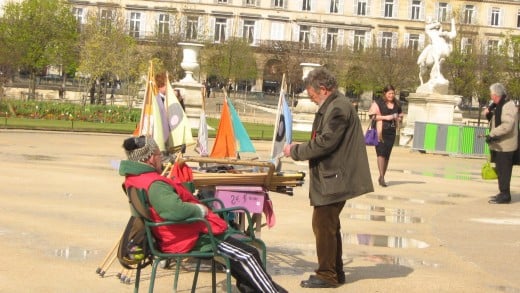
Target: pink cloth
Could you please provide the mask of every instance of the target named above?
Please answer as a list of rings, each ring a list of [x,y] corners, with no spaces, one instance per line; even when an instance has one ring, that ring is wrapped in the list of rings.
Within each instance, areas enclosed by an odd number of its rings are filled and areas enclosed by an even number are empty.
[[[272,228],[275,224],[276,223],[276,219],[274,211],[272,202],[269,197],[268,194],[268,192],[265,192],[265,196],[263,208],[263,212],[266,218],[266,221],[268,228]]]

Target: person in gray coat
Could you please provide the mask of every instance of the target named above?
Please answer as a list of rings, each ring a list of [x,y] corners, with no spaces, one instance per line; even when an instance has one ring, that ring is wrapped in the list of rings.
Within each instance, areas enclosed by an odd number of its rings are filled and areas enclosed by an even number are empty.
[[[486,138],[491,154],[491,161],[495,163],[498,179],[499,193],[490,199],[488,203],[495,204],[506,204],[511,202],[510,184],[512,173],[514,154],[518,147],[518,110],[514,102],[508,98],[505,87],[501,83],[496,83],[490,86],[490,95],[493,102],[483,111],[490,124],[490,131]]]
[[[340,214],[347,200],[374,191],[361,123],[355,110],[351,103],[343,94],[338,91],[336,78],[326,69],[320,68],[312,70],[303,81],[309,96],[319,107],[316,113],[312,128],[311,139],[306,143],[285,145],[284,152],[286,156],[298,161],[309,160],[310,184],[309,191],[310,203],[313,207],[312,226],[316,241],[316,247],[318,262],[316,273],[300,283],[301,287],[308,288],[333,288],[345,283],[345,277],[342,258],[342,242],[340,230]]]

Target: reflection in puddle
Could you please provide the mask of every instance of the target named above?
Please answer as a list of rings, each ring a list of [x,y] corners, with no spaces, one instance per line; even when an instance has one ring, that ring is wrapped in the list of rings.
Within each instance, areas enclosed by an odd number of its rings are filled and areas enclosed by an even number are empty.
[[[354,202],[347,202],[345,206],[347,208],[349,208],[361,210],[375,212],[384,212],[394,214],[411,214],[413,210],[406,209],[394,208],[390,208],[381,206],[377,206],[360,203]]]
[[[473,173],[466,171],[462,171],[454,169],[447,168],[443,168],[438,171],[439,172],[427,171],[400,170],[394,169],[392,171],[402,172],[402,173],[418,175],[441,178],[451,179],[464,180],[472,180],[476,178],[480,178],[480,174]]]
[[[473,218],[469,220],[471,220],[472,221],[489,224],[508,225],[520,225],[520,218]]]
[[[366,214],[368,215],[358,214],[347,214],[348,219],[364,220],[373,221],[385,222],[392,223],[423,223],[423,218],[419,217],[410,216],[402,214],[394,215],[374,215]]]
[[[54,251],[54,255],[60,257],[62,257],[69,260],[81,260],[86,259],[92,255],[98,254],[98,250],[88,250],[83,248],[75,247],[66,247],[68,248],[61,249],[57,249]]]
[[[345,243],[351,244],[373,246],[379,247],[400,248],[426,248],[430,246],[426,243],[415,239],[402,237],[398,236],[378,235],[368,234],[353,234],[343,233],[342,235]]]
[[[415,259],[396,256],[384,255],[367,255],[361,258],[365,259],[364,260],[372,262],[378,264],[384,264],[401,265],[411,267],[425,266],[429,267],[438,268],[440,265],[437,263],[433,263],[423,260],[415,260]]]
[[[369,198],[381,200],[404,201],[411,202],[411,203],[432,204],[449,205],[453,205],[454,203],[452,202],[440,200],[430,200],[424,199],[408,198],[392,196],[370,194],[365,197]]]
[[[24,154],[22,155],[26,160],[41,161],[51,161],[55,160],[55,158],[50,156],[40,155],[36,155]]]

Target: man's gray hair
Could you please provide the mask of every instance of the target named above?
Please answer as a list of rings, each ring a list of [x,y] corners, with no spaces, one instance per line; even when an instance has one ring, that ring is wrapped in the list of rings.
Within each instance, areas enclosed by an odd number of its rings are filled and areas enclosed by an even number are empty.
[[[327,90],[331,91],[337,88],[337,81],[335,77],[331,72],[324,68],[320,67],[313,70],[309,72],[307,76],[303,81],[305,87],[312,87],[315,91],[319,90],[320,86],[324,86]]]
[[[505,87],[503,84],[499,83],[494,83],[489,87],[491,95],[492,94],[494,94],[500,97],[505,97],[507,96],[507,92]]]

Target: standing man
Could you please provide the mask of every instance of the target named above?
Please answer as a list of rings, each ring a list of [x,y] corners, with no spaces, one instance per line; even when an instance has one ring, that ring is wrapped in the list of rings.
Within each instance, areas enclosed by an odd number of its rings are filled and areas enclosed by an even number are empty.
[[[514,154],[518,147],[518,110],[514,102],[508,98],[505,87],[500,83],[495,83],[490,86],[490,95],[493,103],[483,111],[489,121],[490,131],[486,138],[491,154],[491,161],[495,162],[496,169],[498,177],[498,184],[499,192],[496,196],[492,196],[488,203],[493,204],[507,204],[511,202],[510,184],[512,173]]]
[[[310,99],[319,106],[313,123],[311,140],[305,143],[286,145],[284,149],[284,154],[291,157],[295,160],[309,160],[310,178],[309,196],[311,206],[313,206],[312,226],[316,241],[316,247],[318,262],[316,273],[300,283],[301,287],[308,288],[333,288],[345,283],[345,274],[343,269],[342,252],[342,242],[340,230],[340,214],[347,200],[369,192],[374,192],[361,123],[354,108],[348,99],[338,91],[336,78],[327,70],[322,68],[312,70],[303,81]]]

